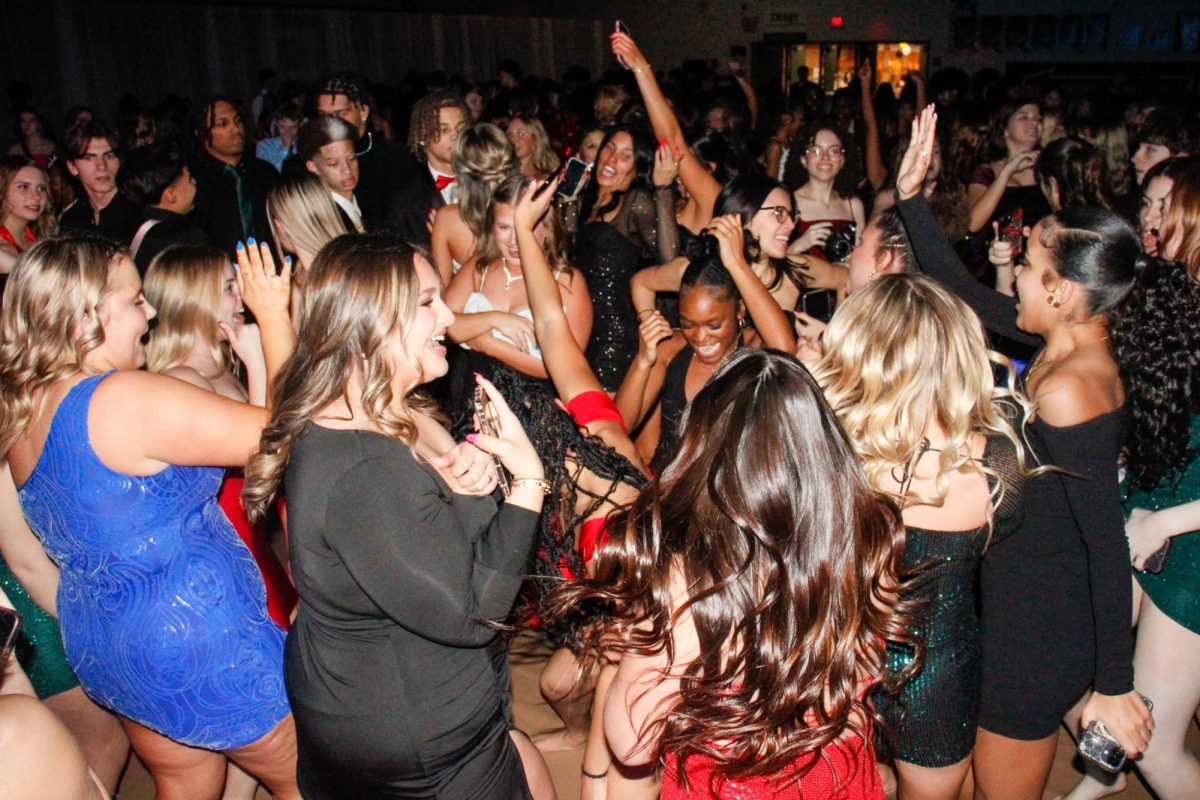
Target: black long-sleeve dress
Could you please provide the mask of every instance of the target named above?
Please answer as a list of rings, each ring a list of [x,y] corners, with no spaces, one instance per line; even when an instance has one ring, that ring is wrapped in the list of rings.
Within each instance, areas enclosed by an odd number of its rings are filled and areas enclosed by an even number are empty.
[[[517,799],[529,797],[518,755],[510,739],[496,672],[486,649],[497,633],[485,620],[506,617],[518,592],[534,538],[538,514],[509,504],[498,509],[491,499],[453,494],[437,473],[397,440],[369,432],[326,429],[314,425],[295,442],[286,478],[292,567],[302,603],[285,648],[285,678],[297,728],[299,785],[306,800],[378,797]]]
[[[979,724],[986,730],[1015,739],[1036,740],[1054,734],[1062,716],[1090,685],[1102,694],[1117,695],[1133,690],[1132,645],[1129,616],[1132,603],[1128,553],[1118,487],[1117,460],[1124,440],[1125,414],[1122,408],[1064,429],[1036,419],[1026,427],[1027,438],[1039,461],[1064,470],[1040,475],[1029,483],[1025,520],[1016,533],[988,549],[981,567],[983,671]],[[1026,344],[1040,345],[1042,340],[1015,327],[1015,299],[986,288],[971,277],[946,240],[921,194],[898,203],[920,268],[955,291],[976,311],[989,331]]]

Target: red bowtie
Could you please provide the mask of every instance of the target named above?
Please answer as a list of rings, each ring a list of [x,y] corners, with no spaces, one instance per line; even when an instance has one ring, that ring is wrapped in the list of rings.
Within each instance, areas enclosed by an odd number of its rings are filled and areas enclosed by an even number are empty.
[[[436,189],[440,192],[455,181],[455,177],[441,175],[437,175],[435,178]]]

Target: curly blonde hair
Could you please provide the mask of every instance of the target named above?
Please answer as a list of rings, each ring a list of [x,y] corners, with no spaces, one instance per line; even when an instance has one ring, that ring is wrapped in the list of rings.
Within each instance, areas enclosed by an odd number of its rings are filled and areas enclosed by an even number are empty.
[[[221,341],[217,321],[224,281],[224,270],[228,260],[223,252],[216,248],[204,246],[173,246],[156,256],[145,275],[144,294],[157,311],[157,319],[146,348],[147,367],[149,371],[163,373],[184,364],[197,344],[209,350],[218,368],[217,373],[203,376],[213,380],[236,366],[229,347]]]
[[[1015,386],[1015,371],[1011,361],[989,349],[980,321],[967,305],[932,279],[921,275],[889,275],[880,277],[850,296],[839,308],[823,337],[825,354],[812,371],[844,428],[856,445],[870,483],[882,492],[888,476],[912,472],[928,426],[934,422],[945,432],[946,442],[940,454],[935,497],[924,497],[908,491],[901,495],[888,491],[903,508],[912,505],[942,505],[948,492],[950,475],[960,469],[981,472],[995,480],[992,510],[1001,502],[1005,488],[1000,474],[972,459],[972,439],[975,435],[1002,436],[1014,444],[1020,463],[1024,464],[1026,448],[1016,426],[1029,415],[1030,405]],[[993,369],[998,364],[1008,375],[1005,386],[996,384]]]
[[[388,435],[412,447],[417,431],[410,411],[417,409],[433,412],[436,405],[416,389],[403,399],[394,397],[391,386],[395,366],[389,354],[389,339],[395,331],[407,331],[415,315],[419,293],[415,250],[398,237],[381,234],[345,234],[324,246],[311,267],[297,322],[298,338],[295,349],[280,371],[273,386],[272,416],[261,436],[260,445],[247,464],[242,500],[251,521],[263,519],[282,481],[296,439],[306,431],[318,413],[339,398],[347,399],[347,382],[357,371],[362,388],[360,403],[366,417]],[[408,362],[420,373],[419,353],[408,353]]]
[[[85,357],[106,341],[99,307],[109,292],[117,261],[128,257],[128,251],[107,239],[89,234],[75,234],[39,240],[18,258],[6,286],[0,306],[0,458],[4,457],[32,419],[41,413],[46,387],[85,368]]]
[[[452,162],[459,187],[458,203],[460,216],[478,243],[488,235],[488,217],[493,195],[499,185],[516,171],[517,163],[514,148],[501,129],[489,123],[476,123],[460,133],[452,151]]]

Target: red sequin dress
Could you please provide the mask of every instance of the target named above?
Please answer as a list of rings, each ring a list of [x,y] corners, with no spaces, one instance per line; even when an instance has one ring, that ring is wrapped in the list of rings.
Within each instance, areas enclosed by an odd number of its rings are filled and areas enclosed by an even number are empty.
[[[245,515],[240,496],[244,485],[244,479],[239,473],[227,473],[217,501],[236,531],[251,553],[262,575],[266,587],[268,614],[285,632],[290,626],[290,616],[299,601],[294,585],[270,544],[266,528],[263,524],[253,525]]]
[[[740,780],[718,777],[715,772],[715,760],[708,756],[690,755],[685,762],[687,788],[678,781],[677,755],[668,753],[663,773],[661,800],[885,800],[873,748],[860,737],[852,736],[836,741],[823,749],[819,755],[805,754],[794,765],[799,770],[816,760],[811,769],[797,781],[791,769],[772,775]]]

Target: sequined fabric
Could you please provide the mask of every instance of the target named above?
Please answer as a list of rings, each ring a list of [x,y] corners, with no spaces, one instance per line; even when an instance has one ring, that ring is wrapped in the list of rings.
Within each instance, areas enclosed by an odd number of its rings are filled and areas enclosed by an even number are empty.
[[[86,692],[98,703],[180,742],[210,749],[228,749],[252,743],[271,730],[289,711],[283,683],[283,632],[267,616],[264,584],[256,564],[216,502],[224,470],[212,468],[172,467],[146,477],[127,476],[105,467],[90,446],[87,428],[89,402],[103,375],[83,380],[68,393],[57,411],[39,463],[18,494],[28,522],[61,570],[57,604],[67,657]]]
[[[606,222],[592,222],[581,227],[576,238],[576,262],[587,283],[593,305],[593,323],[591,335],[585,355],[606,391],[616,391],[638,351],[638,325],[630,291],[630,280],[639,267],[642,255],[641,249]]]
[[[34,603],[3,560],[0,557],[0,586],[21,618],[21,629],[15,650],[19,663],[28,676],[39,699],[44,699],[69,690],[79,685],[64,652],[58,621]]]
[[[1157,607],[1173,620],[1194,633],[1200,634],[1200,531],[1175,535],[1163,569],[1160,573],[1134,572],[1138,581]],[[1131,494],[1124,504],[1127,514],[1136,507],[1156,511],[1200,499],[1200,457],[1188,464],[1175,487],[1161,485],[1150,492],[1136,492]],[[1195,452],[1200,452],[1200,414],[1192,419],[1191,446]]]
[[[894,700],[877,691],[876,699],[892,733],[880,733],[880,750],[911,764],[932,768],[956,764],[972,752],[977,727],[982,663],[980,623],[976,613],[976,579],[982,555],[989,538],[988,525],[973,530],[937,531],[908,526],[902,568],[915,579],[907,595],[923,600],[918,633],[926,642],[926,657],[921,670],[906,683],[899,697]],[[1025,480],[1017,468],[1014,448],[1008,441],[992,437],[984,453],[984,464],[1004,477],[1005,489],[1003,500],[994,513],[993,539],[1007,536],[1019,521],[1023,502]],[[899,676],[913,663],[912,649],[889,642],[886,665],[893,676]],[[989,475],[989,488],[996,489],[995,479]]]
[[[811,769],[797,780],[791,768],[775,775],[736,780],[723,778],[716,773],[714,760],[710,756],[690,755],[685,762],[687,785],[683,786],[678,777],[678,756],[673,753],[666,755],[660,800],[885,800],[873,749],[857,736],[836,741],[823,749],[817,757],[809,753],[796,761],[795,769],[800,771],[812,763]]]

